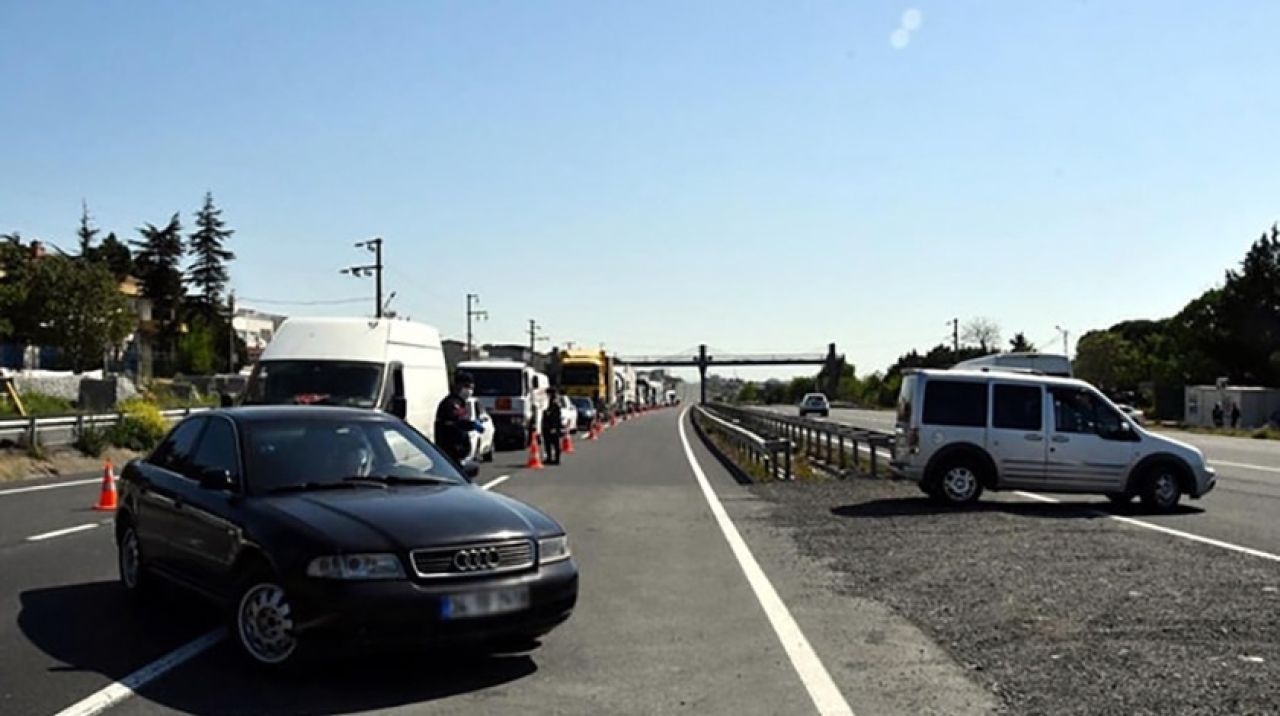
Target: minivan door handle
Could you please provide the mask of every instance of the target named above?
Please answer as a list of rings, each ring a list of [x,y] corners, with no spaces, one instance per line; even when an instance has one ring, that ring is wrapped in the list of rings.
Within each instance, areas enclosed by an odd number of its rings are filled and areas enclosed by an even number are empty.
[[[1025,440],[1035,442],[1039,442],[1043,440],[1043,435],[1036,433],[1029,433],[1024,435]]]
[[[1069,442],[1069,437],[1062,435],[1056,435],[1051,439],[1056,443],[1065,443]]]

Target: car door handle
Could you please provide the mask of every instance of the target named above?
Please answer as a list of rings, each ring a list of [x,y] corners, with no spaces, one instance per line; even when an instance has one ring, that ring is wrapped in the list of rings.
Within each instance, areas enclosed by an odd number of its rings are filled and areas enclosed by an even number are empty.
[[[1025,440],[1034,442],[1038,442],[1043,441],[1043,435],[1034,433],[1029,433],[1024,436]]]
[[[1054,435],[1052,441],[1058,443],[1065,443],[1069,442],[1069,438],[1065,436],[1061,435]]]

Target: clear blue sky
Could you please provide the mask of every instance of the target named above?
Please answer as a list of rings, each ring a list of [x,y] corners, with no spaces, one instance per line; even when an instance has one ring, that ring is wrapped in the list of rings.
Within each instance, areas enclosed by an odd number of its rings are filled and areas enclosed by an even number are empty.
[[[460,336],[466,291],[478,292],[492,319],[478,328],[481,341],[521,342],[526,319],[537,318],[556,342],[602,343],[621,352],[676,353],[702,342],[735,351],[811,351],[835,340],[863,373],[886,367],[900,352],[940,342],[950,318],[983,315],[1038,342],[1054,338],[1055,323],[1079,333],[1127,318],[1166,316],[1214,282],[1280,214],[1276,166],[1280,166],[1279,3],[1057,2],[531,2],[0,2],[0,228],[69,245],[83,197],[103,228],[123,233],[181,210],[186,221],[210,189],[236,232],[233,285],[241,295],[262,299],[317,300],[365,296],[372,287],[336,273],[364,256],[350,243],[372,235],[385,236],[397,309]],[[917,29],[894,36],[910,8],[919,9]],[[359,305],[291,312],[361,312]]]

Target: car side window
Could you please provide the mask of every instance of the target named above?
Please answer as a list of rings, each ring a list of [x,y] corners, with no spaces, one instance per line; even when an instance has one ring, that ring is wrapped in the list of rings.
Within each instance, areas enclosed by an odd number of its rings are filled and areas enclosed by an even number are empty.
[[[211,418],[192,459],[193,474],[197,476],[207,471],[224,470],[231,474],[234,479],[239,477],[239,461],[235,433],[230,421],[224,418]]]
[[[1055,430],[1061,433],[1092,434],[1111,439],[1118,439],[1125,432],[1120,428],[1123,421],[1120,415],[1090,391],[1076,388],[1053,388]]]
[[[923,423],[929,425],[968,427],[985,427],[987,423],[988,390],[985,382],[965,382],[945,380],[931,380],[926,384],[923,413]]]
[[[993,388],[992,423],[993,428],[1032,431],[1041,431],[1043,424],[1043,402],[1042,389],[1038,386],[994,384]]]
[[[172,431],[169,435],[156,449],[147,461],[151,464],[181,474],[188,474],[191,470],[191,461],[194,448],[206,421],[204,418],[193,418],[185,421]]]

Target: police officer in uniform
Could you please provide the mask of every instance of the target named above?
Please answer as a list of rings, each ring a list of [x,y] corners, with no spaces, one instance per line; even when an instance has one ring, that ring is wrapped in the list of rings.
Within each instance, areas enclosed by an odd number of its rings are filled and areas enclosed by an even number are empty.
[[[474,381],[469,373],[460,371],[455,374],[453,391],[441,401],[438,407],[435,422],[435,442],[448,455],[460,463],[470,455],[471,449],[470,432],[483,430],[483,426],[470,418],[468,403],[474,388]]]
[[[542,436],[548,464],[560,464],[561,442],[563,435],[563,415],[557,390],[553,389],[548,392],[549,400],[549,407],[543,412],[542,423]]]

